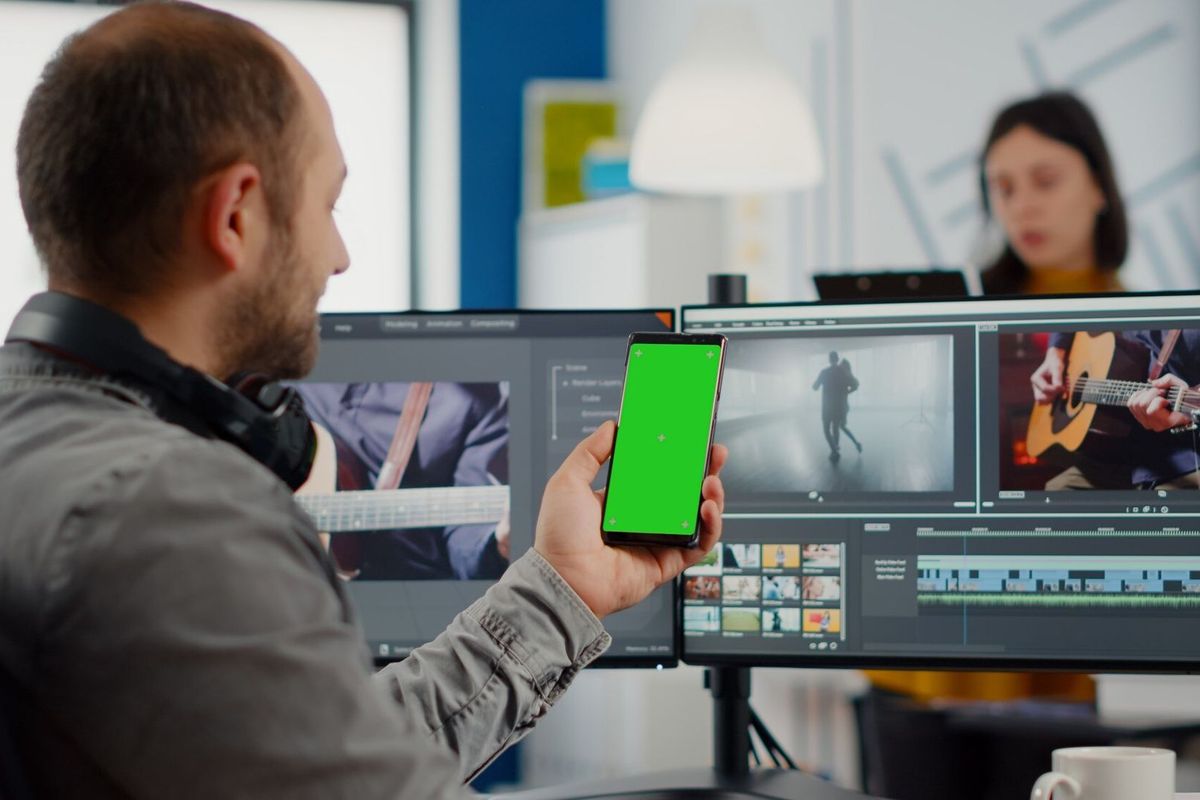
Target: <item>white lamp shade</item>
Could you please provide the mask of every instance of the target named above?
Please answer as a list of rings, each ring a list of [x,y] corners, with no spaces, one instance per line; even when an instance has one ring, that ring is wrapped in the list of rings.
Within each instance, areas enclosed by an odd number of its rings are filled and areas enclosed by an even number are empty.
[[[797,189],[818,183],[823,177],[822,153],[811,111],[796,83],[766,53],[747,8],[712,6],[701,10],[682,58],[665,75],[652,92],[640,118],[632,142],[630,173],[632,184],[645,190],[684,194],[756,193]]]

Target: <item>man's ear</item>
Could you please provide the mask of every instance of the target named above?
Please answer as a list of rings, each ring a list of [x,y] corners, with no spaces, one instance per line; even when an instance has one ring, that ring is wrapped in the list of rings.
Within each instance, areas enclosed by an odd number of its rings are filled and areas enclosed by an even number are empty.
[[[254,165],[242,162],[234,164],[222,170],[215,175],[204,198],[203,240],[225,267],[231,271],[241,268],[249,256],[253,241],[264,233],[257,228],[269,225],[260,172]]]

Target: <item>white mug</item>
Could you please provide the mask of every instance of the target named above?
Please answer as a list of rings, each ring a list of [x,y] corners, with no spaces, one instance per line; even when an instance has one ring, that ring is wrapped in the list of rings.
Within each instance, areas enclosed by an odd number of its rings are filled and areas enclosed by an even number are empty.
[[[1053,800],[1172,800],[1175,796],[1175,753],[1170,750],[1155,748],[1110,746],[1065,748],[1054,750],[1052,756],[1053,771],[1042,775],[1035,784],[1030,796],[1031,800],[1050,800],[1053,792]]]

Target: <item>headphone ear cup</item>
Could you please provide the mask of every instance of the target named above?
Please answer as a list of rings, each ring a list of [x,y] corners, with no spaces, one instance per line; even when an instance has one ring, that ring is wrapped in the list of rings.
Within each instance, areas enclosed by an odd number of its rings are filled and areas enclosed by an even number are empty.
[[[262,409],[272,409],[276,407],[280,399],[284,387],[276,383],[271,382],[266,376],[259,373],[242,372],[236,374],[225,382],[229,387]]]
[[[253,404],[260,413],[255,425],[246,432],[246,442],[240,446],[274,472],[295,491],[307,480],[315,460],[317,443],[315,430],[304,409],[303,399],[295,389],[269,380],[266,376],[255,373],[239,373],[229,380],[229,385],[236,394]]]

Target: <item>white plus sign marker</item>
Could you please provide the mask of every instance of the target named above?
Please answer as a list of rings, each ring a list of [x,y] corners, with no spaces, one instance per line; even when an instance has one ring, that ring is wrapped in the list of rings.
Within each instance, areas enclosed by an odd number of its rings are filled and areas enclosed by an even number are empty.
[[[616,525],[616,521],[617,522],[615,518],[610,518],[608,522],[609,522],[609,525]]]
[[[643,356],[643,351],[639,350],[635,351],[634,355],[639,358]]]
[[[666,440],[665,434],[660,434],[657,438],[659,442],[662,442]]]
[[[681,527],[683,528],[687,528],[689,524],[690,523],[686,520],[685,520],[681,522]]]
[[[712,359],[715,355],[713,351],[709,350],[706,354],[707,358]]]

